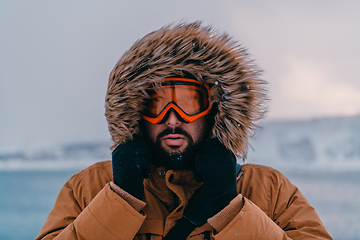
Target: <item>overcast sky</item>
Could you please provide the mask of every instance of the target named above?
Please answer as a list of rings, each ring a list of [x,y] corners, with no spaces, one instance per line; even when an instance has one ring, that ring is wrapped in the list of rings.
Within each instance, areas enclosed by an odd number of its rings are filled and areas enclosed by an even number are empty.
[[[181,21],[188,22],[199,20],[214,26],[221,32],[226,32],[246,47],[254,60],[265,71],[263,78],[269,82],[270,109],[266,119],[308,119],[331,116],[352,116],[360,113],[360,1],[279,1],[234,1],[228,0],[214,1],[204,0],[200,1],[188,0],[176,1],[154,0],[150,1],[90,0],[77,1],[73,0],[34,0],[30,1],[0,0],[0,149],[29,145],[44,142],[59,142],[109,139],[104,113],[104,101],[109,73],[119,58],[138,38],[167,24]]]

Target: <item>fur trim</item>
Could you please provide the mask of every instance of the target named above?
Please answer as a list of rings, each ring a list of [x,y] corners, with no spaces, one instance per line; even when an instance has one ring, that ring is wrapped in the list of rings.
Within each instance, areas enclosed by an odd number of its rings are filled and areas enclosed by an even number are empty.
[[[245,49],[232,40],[225,34],[219,35],[210,27],[203,27],[199,21],[191,24],[180,24],[173,26],[168,26],[148,34],[136,42],[119,60],[110,74],[106,100],[106,109],[105,114],[113,143],[112,150],[118,145],[132,138],[133,134],[138,133],[141,116],[140,112],[143,108],[143,101],[147,96],[145,89],[150,85],[158,82],[164,78],[174,76],[187,76],[212,86],[210,94],[214,102],[218,103],[218,111],[215,117],[215,123],[212,129],[213,137],[217,137],[222,143],[238,157],[245,158],[248,146],[248,138],[252,136],[256,121],[262,118],[266,110],[264,105],[265,95],[264,81],[259,78],[260,73],[249,59]]]

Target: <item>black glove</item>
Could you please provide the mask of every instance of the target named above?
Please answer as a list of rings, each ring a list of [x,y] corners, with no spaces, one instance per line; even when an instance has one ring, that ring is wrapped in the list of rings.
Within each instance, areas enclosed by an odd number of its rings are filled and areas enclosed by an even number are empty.
[[[127,192],[138,199],[142,199],[144,193],[143,178],[149,178],[150,174],[151,163],[149,158],[150,156],[147,146],[140,136],[135,135],[132,140],[120,145],[113,151],[112,156],[112,161],[113,179],[114,183]]]
[[[214,138],[206,141],[200,149],[193,171],[196,181],[204,183],[194,194],[190,199],[184,210],[183,218],[179,220],[166,236],[164,239],[184,239],[197,227],[204,225],[208,219],[214,216],[230,203],[238,194],[236,184],[236,159],[234,155],[221,144],[217,138]],[[187,231],[186,236],[184,232],[181,233],[182,237],[177,234],[181,226],[185,226],[182,231]],[[191,223],[193,227],[189,227]]]

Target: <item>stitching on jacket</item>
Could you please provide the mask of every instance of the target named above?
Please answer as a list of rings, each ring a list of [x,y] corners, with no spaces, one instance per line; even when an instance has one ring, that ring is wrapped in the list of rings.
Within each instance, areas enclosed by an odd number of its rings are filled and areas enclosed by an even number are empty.
[[[266,234],[268,227],[269,229],[270,223],[269,219],[267,219],[267,223],[268,223],[265,229],[264,230],[263,234],[260,236],[259,240],[263,239],[265,236],[265,232]]]
[[[268,204],[267,215],[270,216],[270,212],[272,199],[273,193],[271,188],[271,184],[270,184],[272,181],[271,174],[269,177],[269,180],[267,184],[268,184],[268,202],[267,200]],[[271,219],[273,219],[273,213],[271,213]]]
[[[93,215],[89,208],[87,208],[88,211],[91,217],[90,219],[92,219],[95,223],[95,224],[99,226],[99,228],[105,232],[105,233],[109,235],[109,237],[114,238],[112,239],[117,239],[117,238],[114,234],[110,233],[112,232],[110,231],[102,225],[98,219]]]
[[[268,181],[269,191],[269,196],[267,214],[273,221],[274,219],[274,212],[276,203],[273,203],[272,199],[273,199],[274,192],[272,186],[273,186],[275,185],[275,180],[276,178],[277,186],[278,189],[278,176],[275,170],[271,170],[270,172],[269,170],[269,180],[271,181]],[[276,196],[276,201],[278,200],[278,196]],[[273,183],[274,183],[274,184],[270,184]]]

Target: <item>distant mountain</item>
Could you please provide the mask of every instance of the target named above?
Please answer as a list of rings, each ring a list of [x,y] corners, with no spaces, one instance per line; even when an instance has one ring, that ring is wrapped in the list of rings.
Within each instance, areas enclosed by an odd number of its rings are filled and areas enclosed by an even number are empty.
[[[256,132],[255,136],[250,142],[253,148],[249,150],[247,162],[259,163],[283,168],[287,168],[327,170],[360,170],[360,115],[352,117],[344,117],[317,119],[305,121],[269,121],[262,124],[260,129]]]
[[[0,170],[37,170],[62,169],[83,168],[95,162],[111,159],[110,142],[105,140],[103,141],[94,141],[74,143],[58,144],[48,144],[40,146],[32,146],[10,151],[0,151]]]
[[[269,121],[263,122],[253,138],[250,141],[252,148],[250,148],[246,162],[263,164],[271,166],[280,170],[293,169],[312,170],[330,170],[334,171],[353,170],[360,170],[360,114],[359,116],[333,118],[317,119],[306,121]],[[17,170],[28,169],[26,170],[83,168],[95,162],[105,160],[111,159],[110,143],[107,139],[103,141],[94,141],[74,143],[58,144],[48,144],[36,147],[32,146],[13,150],[4,150],[0,151],[0,170]]]

